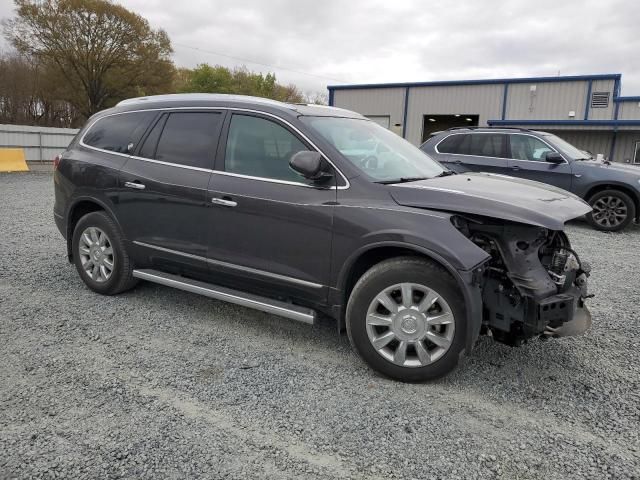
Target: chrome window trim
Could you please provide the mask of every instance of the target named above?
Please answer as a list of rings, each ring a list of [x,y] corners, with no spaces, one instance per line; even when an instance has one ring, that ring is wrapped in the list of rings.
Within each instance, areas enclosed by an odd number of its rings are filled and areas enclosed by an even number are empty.
[[[214,265],[246,272],[267,277],[273,279],[280,280],[305,286],[318,289],[323,287],[323,285],[308,281],[270,272],[217,260],[166,248],[138,241],[133,241],[134,244],[140,246],[193,259]]]
[[[138,160],[186,169],[250,179],[267,182],[312,188],[318,187],[301,182],[297,182],[245,175],[219,170],[209,169],[184,165],[136,156],[102,149],[88,145],[84,143],[84,138],[99,121],[110,116],[121,115],[132,113],[155,111],[198,110],[211,110],[241,112],[251,113],[263,115],[273,118],[283,123],[305,140],[310,145],[332,166],[344,181],[346,185],[338,185],[330,188],[340,190],[345,190],[350,187],[350,183],[348,179],[328,156],[313,142],[302,132],[296,127],[286,120],[279,116],[268,112],[246,108],[233,107],[193,106],[189,107],[175,107],[142,109],[111,113],[103,116],[95,120],[89,125],[79,141],[80,145],[86,148],[109,154],[122,156]]]
[[[512,135],[518,135],[529,136],[539,140],[548,146],[552,151],[561,155],[565,163],[569,163],[562,152],[560,152],[550,144],[539,137],[531,134],[518,132],[496,132],[484,131],[480,132],[476,131],[468,131],[466,132],[454,132],[441,139],[434,147],[435,152],[441,155],[453,155],[471,157],[489,158],[493,159],[506,160],[523,161],[540,163],[545,161],[539,160],[517,159],[509,157],[497,157],[481,155],[475,155],[456,153],[440,152],[437,147],[445,140],[454,135],[477,134],[489,134]]]
[[[634,144],[634,155],[633,164],[638,165],[636,164],[640,164],[640,141],[636,141]]]

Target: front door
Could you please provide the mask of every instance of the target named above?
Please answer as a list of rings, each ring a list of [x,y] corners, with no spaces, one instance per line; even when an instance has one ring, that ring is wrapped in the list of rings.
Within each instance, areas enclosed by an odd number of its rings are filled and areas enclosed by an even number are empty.
[[[336,188],[331,184],[321,187],[315,186],[289,168],[289,160],[295,152],[313,149],[292,127],[277,119],[266,115],[246,113],[234,113],[227,119],[219,150],[217,172],[212,175],[208,190],[209,260],[212,273],[219,281],[239,289],[270,295],[286,292],[286,296],[313,302],[324,302],[329,281],[333,217],[336,199]]]
[[[129,240],[136,263],[155,267],[170,272],[188,274],[207,273],[207,188],[213,167],[216,149],[225,113],[210,110],[192,111],[179,110],[163,112],[119,174],[123,192],[118,207],[118,217]]]
[[[510,171],[510,175],[553,185],[569,191],[571,190],[572,174],[571,165],[566,161],[558,164],[546,161],[546,154],[550,152],[556,152],[556,150],[538,138],[531,135],[518,133],[509,135],[510,157],[509,163]]]

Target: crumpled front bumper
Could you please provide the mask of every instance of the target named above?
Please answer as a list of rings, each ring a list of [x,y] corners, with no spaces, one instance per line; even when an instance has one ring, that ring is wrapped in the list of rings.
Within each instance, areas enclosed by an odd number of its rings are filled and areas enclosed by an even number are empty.
[[[557,327],[553,327],[547,326],[543,334],[545,336],[555,338],[570,336],[575,336],[584,334],[592,326],[592,319],[591,314],[587,307],[584,305],[576,309],[573,319],[566,322]]]
[[[587,297],[586,286],[586,276],[581,286],[574,285],[565,292],[547,298],[539,302],[538,307],[538,321],[540,325],[545,325],[542,336],[555,338],[569,336],[574,336],[583,334],[592,326],[592,317],[585,303],[585,298]]]

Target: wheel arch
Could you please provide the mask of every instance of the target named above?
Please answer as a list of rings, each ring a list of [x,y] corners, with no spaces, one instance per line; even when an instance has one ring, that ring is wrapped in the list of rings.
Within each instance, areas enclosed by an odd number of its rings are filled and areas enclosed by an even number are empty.
[[[432,261],[442,267],[455,281],[462,293],[465,303],[465,310],[467,318],[467,329],[466,350],[469,354],[480,331],[482,316],[482,301],[479,286],[474,287],[473,280],[473,271],[462,272],[453,267],[447,260],[437,253],[421,246],[399,242],[388,241],[371,244],[361,248],[352,254],[345,263],[339,275],[337,286],[342,295],[341,302],[341,310],[339,316],[339,328],[344,328],[344,317],[347,303],[352,290],[360,277],[370,268],[381,261],[396,257],[407,256],[414,256]]]
[[[640,195],[627,185],[615,182],[603,182],[591,187],[590,188],[583,197],[585,201],[589,201],[591,197],[600,192],[607,190],[617,190],[629,196],[634,203],[636,212],[636,217],[640,217]]]
[[[78,221],[84,216],[89,213],[99,211],[103,211],[109,215],[120,228],[120,226],[111,208],[104,202],[93,197],[77,197],[71,204],[66,215],[67,221],[66,231],[67,251],[68,261],[73,262],[73,253],[72,248],[73,234]]]

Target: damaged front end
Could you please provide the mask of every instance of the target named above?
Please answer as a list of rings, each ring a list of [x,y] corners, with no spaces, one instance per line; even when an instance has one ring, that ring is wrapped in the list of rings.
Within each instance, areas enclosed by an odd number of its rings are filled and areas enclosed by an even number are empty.
[[[581,261],[577,253],[572,249],[565,233],[545,228],[483,217],[454,216],[452,220],[454,226],[475,244],[487,252],[491,258],[476,272],[482,290],[483,308],[483,331],[490,331],[495,340],[511,345],[517,345],[534,336],[557,337],[583,334],[591,325],[591,316],[585,304],[587,294],[587,281],[590,271],[589,265]]]

